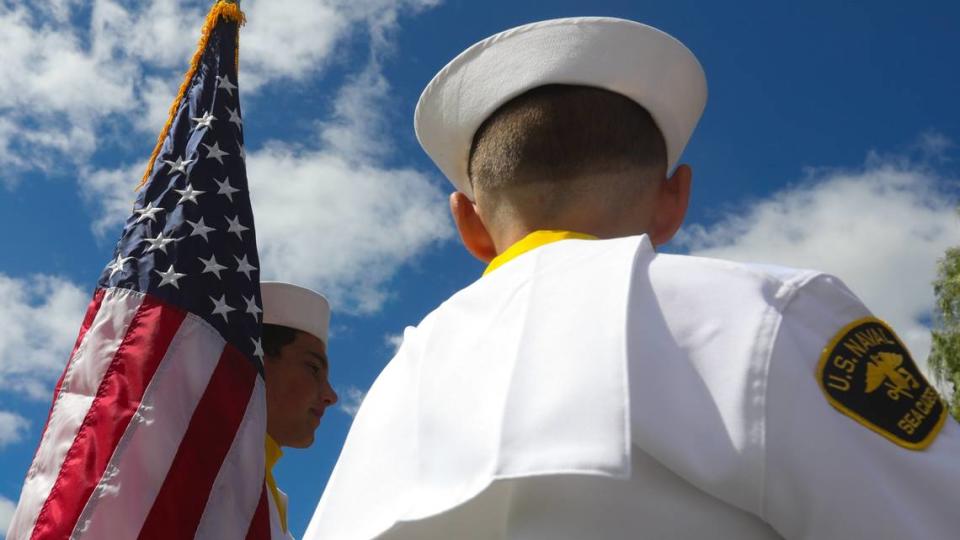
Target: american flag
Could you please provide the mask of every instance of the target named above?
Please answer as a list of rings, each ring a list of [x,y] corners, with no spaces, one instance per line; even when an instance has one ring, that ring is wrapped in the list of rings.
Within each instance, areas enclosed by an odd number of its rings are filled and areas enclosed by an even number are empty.
[[[146,182],[125,225],[113,257],[101,275],[64,373],[56,388],[50,414],[7,535],[7,539],[269,538],[271,534],[270,505],[264,485],[265,398],[261,367],[259,262],[244,162],[243,127],[237,86],[236,49],[241,15],[238,8],[219,1],[210,14],[199,49]]]

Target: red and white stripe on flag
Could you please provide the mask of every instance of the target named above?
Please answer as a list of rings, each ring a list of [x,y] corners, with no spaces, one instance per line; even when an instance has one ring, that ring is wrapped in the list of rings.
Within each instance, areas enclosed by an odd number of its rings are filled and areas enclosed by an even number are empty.
[[[55,392],[50,414],[7,535],[8,540],[44,539],[213,538],[219,539],[270,538],[270,523],[264,488],[263,437],[266,429],[264,384],[254,365],[203,319],[140,292],[118,288],[97,291],[90,305],[73,352]]]

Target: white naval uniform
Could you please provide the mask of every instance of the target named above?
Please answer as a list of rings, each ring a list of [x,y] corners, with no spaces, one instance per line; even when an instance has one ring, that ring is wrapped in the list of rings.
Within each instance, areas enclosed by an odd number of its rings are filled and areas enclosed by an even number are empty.
[[[821,273],[656,253],[646,236],[601,241],[564,240],[528,251],[451,297],[414,328],[407,329],[402,347],[374,384],[357,415],[337,465],[305,535],[306,540],[414,539],[599,540],[634,538],[805,539],[953,539],[960,530],[960,429],[950,418],[930,447],[918,452],[899,447],[831,407],[814,376],[822,350],[843,326],[870,313],[839,280]]]

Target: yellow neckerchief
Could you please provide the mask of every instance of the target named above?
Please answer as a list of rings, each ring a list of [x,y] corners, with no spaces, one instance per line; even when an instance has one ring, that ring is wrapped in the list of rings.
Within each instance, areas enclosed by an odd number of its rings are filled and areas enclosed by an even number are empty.
[[[531,233],[505,250],[490,262],[483,275],[487,275],[509,261],[525,253],[547,244],[566,239],[597,240],[595,236],[583,233],[561,230],[539,230]]]
[[[265,480],[273,498],[278,511],[283,531],[287,532],[287,510],[275,481],[272,470],[283,454],[280,447],[271,436],[266,435],[265,440],[266,473]]]

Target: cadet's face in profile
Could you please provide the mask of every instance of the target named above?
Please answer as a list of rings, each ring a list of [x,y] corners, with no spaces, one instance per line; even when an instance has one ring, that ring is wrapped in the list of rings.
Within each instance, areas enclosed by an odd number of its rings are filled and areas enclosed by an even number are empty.
[[[267,431],[279,445],[300,448],[305,448],[313,444],[315,431],[326,408],[336,402],[338,397],[328,381],[328,363],[325,343],[311,334],[299,332],[293,342],[281,348],[278,355],[266,357],[264,364],[266,379],[267,415]]]

